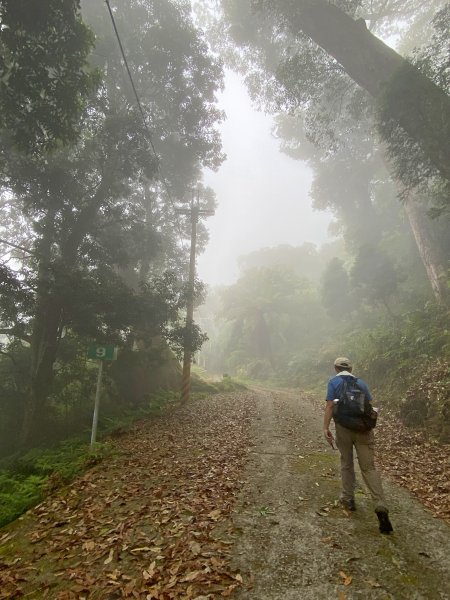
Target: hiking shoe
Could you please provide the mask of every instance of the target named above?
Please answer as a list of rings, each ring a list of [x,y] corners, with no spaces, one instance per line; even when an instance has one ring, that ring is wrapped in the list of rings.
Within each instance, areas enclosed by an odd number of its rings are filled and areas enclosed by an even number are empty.
[[[379,530],[381,533],[388,534],[391,532],[393,532],[393,528],[388,515],[388,511],[384,510],[378,510],[380,511],[375,511],[379,521]]]
[[[356,511],[356,506],[355,501],[354,499],[346,500],[341,498],[340,500],[341,504],[346,510],[351,511]]]

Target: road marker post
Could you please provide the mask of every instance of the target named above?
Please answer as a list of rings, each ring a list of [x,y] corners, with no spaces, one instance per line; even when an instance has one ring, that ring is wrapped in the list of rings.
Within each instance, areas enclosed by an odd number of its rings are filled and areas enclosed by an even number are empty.
[[[112,361],[117,359],[118,348],[114,346],[93,344],[87,348],[87,359],[96,359],[98,363],[98,372],[93,416],[92,425],[90,446],[91,452],[95,445],[96,441],[100,403],[101,389],[103,370],[103,365],[104,361]]]

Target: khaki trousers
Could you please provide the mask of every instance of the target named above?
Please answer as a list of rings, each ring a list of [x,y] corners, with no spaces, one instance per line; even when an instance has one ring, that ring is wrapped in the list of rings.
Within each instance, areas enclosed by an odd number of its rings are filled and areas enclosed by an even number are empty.
[[[357,456],[363,479],[369,490],[373,501],[375,510],[387,510],[387,507],[382,486],[381,479],[375,468],[374,459],[374,434],[373,430],[366,432],[356,432],[348,429],[336,423],[336,443],[340,453],[342,486],[343,487],[342,496],[342,501],[348,501],[354,499],[355,485],[355,477],[353,451],[353,447],[355,447]]]

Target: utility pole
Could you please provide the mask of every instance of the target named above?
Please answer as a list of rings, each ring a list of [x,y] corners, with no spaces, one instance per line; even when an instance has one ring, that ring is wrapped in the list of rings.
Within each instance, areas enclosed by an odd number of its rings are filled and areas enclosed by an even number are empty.
[[[195,200],[193,192],[190,209],[177,209],[177,213],[190,216],[191,224],[191,238],[189,270],[186,318],[186,323],[184,339],[183,372],[182,376],[181,401],[184,403],[189,400],[191,380],[191,373],[192,351],[193,329],[194,297],[195,273],[196,246],[198,221],[201,216],[210,216],[214,214],[214,211],[200,208],[199,196],[199,192],[197,189]]]

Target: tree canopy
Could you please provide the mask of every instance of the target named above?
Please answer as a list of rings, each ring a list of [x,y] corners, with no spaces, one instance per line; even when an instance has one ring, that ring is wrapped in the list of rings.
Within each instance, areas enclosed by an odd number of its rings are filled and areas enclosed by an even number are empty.
[[[88,65],[88,57],[94,43],[94,35],[83,22],[80,13],[79,0],[50,0],[42,4],[27,0],[1,0],[0,5],[0,126],[2,137],[7,136],[20,150],[30,154],[51,149],[62,143],[74,141],[79,131],[79,119],[89,95],[98,80],[98,73]]]

